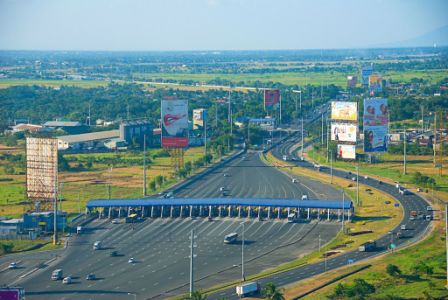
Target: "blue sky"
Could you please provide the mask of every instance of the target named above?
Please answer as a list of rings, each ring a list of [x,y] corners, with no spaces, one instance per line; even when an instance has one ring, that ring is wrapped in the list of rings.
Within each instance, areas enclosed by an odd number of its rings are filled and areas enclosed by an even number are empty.
[[[59,50],[240,50],[267,49],[301,49],[366,47],[411,39],[448,24],[448,1],[442,0],[176,0],[0,0],[0,49]]]

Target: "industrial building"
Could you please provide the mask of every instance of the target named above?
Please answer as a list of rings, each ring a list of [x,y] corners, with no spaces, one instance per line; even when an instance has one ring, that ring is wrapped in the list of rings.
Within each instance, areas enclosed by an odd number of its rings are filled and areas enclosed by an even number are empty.
[[[35,212],[25,213],[23,216],[23,228],[26,232],[30,230],[40,232],[53,232],[54,228],[54,211],[47,211],[45,212]],[[67,212],[57,212],[57,226],[58,230],[62,230],[67,223]]]
[[[104,146],[104,141],[120,137],[120,130],[111,130],[109,131],[104,131],[89,133],[74,135],[67,135],[58,137],[58,150],[66,150],[68,149],[73,150],[87,150],[103,148]]]
[[[88,126],[84,125],[79,122],[67,121],[49,121],[45,123],[44,122],[43,127],[47,128],[51,128],[55,130],[62,130],[67,133],[72,134],[77,134],[84,133],[88,130]]]

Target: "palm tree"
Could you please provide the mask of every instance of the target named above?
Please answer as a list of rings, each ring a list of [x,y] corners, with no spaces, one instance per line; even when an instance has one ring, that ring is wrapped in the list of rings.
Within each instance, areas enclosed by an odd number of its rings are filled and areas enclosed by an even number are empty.
[[[276,286],[272,283],[267,283],[262,292],[264,299],[271,300],[285,300],[282,290],[277,289]]]

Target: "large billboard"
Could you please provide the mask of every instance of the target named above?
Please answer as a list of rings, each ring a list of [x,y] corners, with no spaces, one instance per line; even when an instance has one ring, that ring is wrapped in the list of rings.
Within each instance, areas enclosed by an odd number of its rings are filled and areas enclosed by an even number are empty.
[[[193,112],[193,124],[194,128],[202,127],[204,126],[204,122],[206,119],[207,114],[207,110],[202,108],[200,109],[194,109]]]
[[[364,101],[364,105],[363,126],[377,126],[381,125],[388,126],[389,118],[388,102],[387,99],[381,98],[365,98]]]
[[[264,106],[265,110],[274,110],[278,108],[280,101],[280,90],[264,90]]]
[[[350,87],[356,87],[357,81],[357,76],[347,76],[347,86]]]
[[[161,108],[162,132],[161,141],[162,147],[184,147],[188,146],[188,100],[162,100],[161,104]]]
[[[47,138],[37,138],[27,137],[26,142],[26,164],[27,168],[26,173],[27,193],[28,199],[39,200],[45,200],[49,201],[55,199],[57,195],[58,157],[58,144],[57,139]]]
[[[331,140],[334,141],[355,142],[356,142],[357,134],[357,127],[355,124],[341,123],[332,123],[331,126]]]
[[[382,91],[382,80],[380,76],[378,75],[370,75],[368,81],[369,79],[369,91],[371,94],[378,93]]]
[[[388,134],[388,130],[387,126],[380,125],[382,126],[364,126],[364,152],[383,152],[387,151]]]
[[[355,152],[356,146],[354,145],[344,145],[338,144],[337,147],[337,156],[338,158],[347,159],[355,159],[356,157],[356,150]]]
[[[369,76],[373,74],[373,67],[371,64],[370,66],[366,66],[362,67],[361,74],[361,81],[362,85],[367,86],[369,83]]]
[[[355,102],[331,101],[331,119],[335,120],[356,121],[357,121],[357,103]]]

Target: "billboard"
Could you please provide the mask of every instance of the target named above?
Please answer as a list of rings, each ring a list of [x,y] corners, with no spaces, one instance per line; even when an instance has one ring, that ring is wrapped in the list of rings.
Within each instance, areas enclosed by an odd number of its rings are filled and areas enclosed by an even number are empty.
[[[161,112],[162,128],[161,143],[162,147],[184,147],[188,146],[188,100],[161,100]]]
[[[357,127],[355,124],[341,123],[332,123],[331,126],[331,140],[334,141],[355,142],[356,142],[357,138]]]
[[[26,173],[27,195],[29,199],[42,200],[54,200],[57,195],[58,158],[58,144],[57,139],[47,138],[38,138],[26,137],[26,164],[27,168]]]
[[[369,76],[373,74],[373,65],[369,65],[371,66],[366,66],[362,67],[361,74],[361,81],[362,85],[367,86],[369,83]]]
[[[388,126],[389,118],[388,103],[387,99],[381,98],[365,98],[364,101],[364,105],[363,126],[377,126],[381,125]]]
[[[355,102],[344,102],[340,101],[338,102],[332,100],[331,105],[331,119],[336,120],[357,121],[357,103]]]
[[[355,87],[357,83],[357,76],[347,76],[347,86],[350,87]]]
[[[23,288],[19,287],[17,288],[1,288],[0,291],[0,300],[18,300],[25,299],[25,293]]]
[[[364,126],[364,152],[383,152],[387,151],[388,130],[387,126],[382,125],[380,126]]]
[[[355,159],[356,157],[356,146],[354,145],[344,145],[338,144],[337,147],[337,156],[338,158],[347,159]]]
[[[277,90],[264,90],[264,106],[265,110],[275,110],[279,106],[280,100],[280,92],[277,88]]]
[[[371,94],[378,93],[382,91],[382,80],[380,76],[378,75],[370,75],[368,81],[369,79],[369,91]]]
[[[199,126],[202,127],[204,126],[204,122],[206,119],[207,111],[208,110],[200,108],[202,109],[194,109],[193,112],[193,125],[196,130]]]

